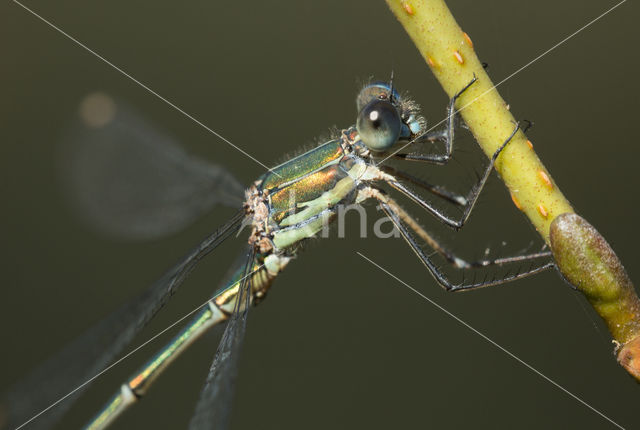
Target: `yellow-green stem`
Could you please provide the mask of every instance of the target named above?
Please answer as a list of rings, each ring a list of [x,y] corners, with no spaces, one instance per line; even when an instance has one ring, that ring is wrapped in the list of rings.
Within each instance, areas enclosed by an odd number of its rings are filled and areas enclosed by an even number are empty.
[[[573,214],[573,210],[535,153],[532,144],[520,130],[496,161],[496,169],[510,191],[514,204],[525,213],[545,241],[551,245],[557,266],[566,278],[584,294],[607,324],[617,345],[618,361],[636,379],[640,380],[640,301],[620,262],[606,242],[593,227],[580,217]],[[516,121],[509,111],[509,106],[500,96],[475,53],[472,40],[458,25],[443,0],[385,0],[412,39],[428,65],[450,98],[468,84],[475,75],[478,79],[458,100],[456,107],[484,152],[490,157],[512,132]]]
[[[509,111],[509,106],[500,96],[475,53],[471,38],[459,27],[443,0],[386,0],[391,9],[415,43],[430,68],[448,95],[452,96],[470,82],[474,75],[479,79],[458,100],[457,106],[464,120],[485,153],[490,157],[512,132],[517,121]],[[532,149],[533,145],[520,130],[497,160],[496,169],[509,189],[515,205],[524,212],[547,243],[549,242],[549,227],[556,215],[574,211]]]

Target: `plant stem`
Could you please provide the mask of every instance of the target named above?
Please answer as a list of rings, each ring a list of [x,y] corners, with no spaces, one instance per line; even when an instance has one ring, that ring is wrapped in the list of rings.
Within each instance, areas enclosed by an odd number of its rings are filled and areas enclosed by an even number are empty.
[[[450,98],[476,76],[478,80],[458,99],[457,108],[484,152],[490,157],[513,131],[516,121],[510,112],[509,107],[501,97],[475,54],[471,38],[461,30],[443,0],[413,0],[409,1],[387,0],[388,5],[411,37],[430,68]],[[554,218],[561,213],[574,211],[536,155],[532,145],[523,132],[518,132],[496,161],[496,169],[509,189],[515,205],[526,214],[545,241],[549,244],[549,227]]]
[[[622,265],[602,236],[582,218],[574,214],[571,206],[537,156],[530,141],[520,130],[498,158],[495,168],[510,191],[513,202],[526,215],[545,241],[551,246],[557,266],[566,279],[584,294],[607,324],[617,345],[618,361],[636,379],[640,380],[640,301]],[[482,149],[490,157],[513,131],[516,121],[509,111],[509,105],[502,99],[475,53],[471,39],[458,25],[443,0],[385,0],[407,32],[447,94],[451,97],[468,84],[474,76],[479,79],[458,99],[457,108]]]

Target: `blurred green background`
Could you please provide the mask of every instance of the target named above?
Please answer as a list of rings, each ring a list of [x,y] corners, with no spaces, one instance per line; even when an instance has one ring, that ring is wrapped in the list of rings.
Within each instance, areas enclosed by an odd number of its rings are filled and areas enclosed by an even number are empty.
[[[457,295],[443,293],[402,240],[359,239],[355,232],[346,238],[316,241],[278,279],[265,302],[250,313],[232,419],[232,428],[614,428],[611,424],[354,254],[362,252],[624,427],[637,428],[640,388],[616,365],[608,333],[588,305],[552,272],[506,286]],[[393,68],[399,89],[410,91],[432,124],[444,118],[447,99],[383,1],[175,2],[109,1],[31,1],[25,4],[266,164],[274,164],[334,126],[345,127],[355,122],[355,96],[361,82],[371,76],[386,80]],[[2,335],[0,391],[21,380],[33,367],[156,279],[191,247],[233,213],[228,208],[215,211],[181,233],[153,241],[127,242],[99,235],[78,221],[64,197],[57,170],[60,139],[82,96],[97,89],[127,101],[150,122],[180,141],[190,153],[228,167],[245,185],[262,174],[264,169],[10,1],[0,6],[1,100],[0,188],[3,200],[0,227],[3,294],[0,304]],[[637,130],[639,92],[636,21],[638,5],[628,2],[503,84],[499,89],[516,117],[536,122],[528,134],[539,155],[569,200],[610,242],[637,283],[640,271],[632,265],[639,258]],[[466,1],[449,2],[457,21],[471,37],[494,82],[498,82],[615,4],[611,1]],[[144,400],[118,422],[115,428],[185,428],[219,339],[208,335],[170,368]],[[452,247],[468,258],[478,257],[491,244],[499,254],[503,239],[513,251],[538,238],[526,219],[514,208],[504,187],[494,178],[488,185],[467,229],[455,236],[407,203],[425,225],[454,240]],[[160,315],[133,343],[139,344],[208,298],[240,246],[236,240],[203,262]],[[59,426],[76,429],[90,417],[129,374],[169,338],[167,334],[97,380]],[[462,135],[459,148],[466,176],[449,176],[453,188],[464,191],[483,162],[470,138]]]

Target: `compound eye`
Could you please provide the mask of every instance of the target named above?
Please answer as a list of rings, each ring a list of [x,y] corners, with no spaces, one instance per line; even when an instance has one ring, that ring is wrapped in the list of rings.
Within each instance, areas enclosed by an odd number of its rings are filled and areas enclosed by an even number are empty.
[[[360,138],[370,150],[379,152],[388,150],[398,139],[401,133],[402,123],[400,115],[396,107],[387,100],[378,99],[370,102],[362,108],[358,116],[356,125]]]

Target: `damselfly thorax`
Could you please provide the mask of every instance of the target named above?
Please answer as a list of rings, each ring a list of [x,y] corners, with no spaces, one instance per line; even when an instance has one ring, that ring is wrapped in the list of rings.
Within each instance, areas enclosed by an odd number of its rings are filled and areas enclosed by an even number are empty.
[[[269,279],[273,279],[289,262],[296,254],[302,242],[315,236],[336,218],[338,208],[362,202],[375,197],[369,185],[378,181],[392,181],[396,179],[377,167],[372,156],[372,148],[384,149],[400,142],[408,142],[423,132],[425,121],[418,113],[418,106],[409,100],[402,99],[389,83],[375,83],[365,87],[358,97],[357,102],[360,113],[357,124],[341,131],[339,136],[272,169],[256,181],[245,193],[244,209],[251,224],[249,242],[255,249],[257,258],[264,263]],[[268,287],[266,283],[253,291],[256,298],[262,297]]]

